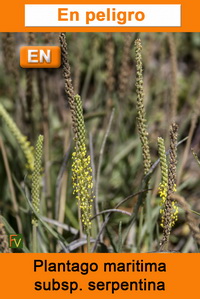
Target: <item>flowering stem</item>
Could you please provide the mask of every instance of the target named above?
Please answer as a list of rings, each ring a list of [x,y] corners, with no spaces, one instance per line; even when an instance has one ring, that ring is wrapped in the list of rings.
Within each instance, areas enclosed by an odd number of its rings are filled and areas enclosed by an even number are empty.
[[[91,219],[90,221],[92,210],[92,205],[94,197],[93,192],[93,184],[92,171],[90,159],[90,155],[87,154],[86,145],[85,126],[84,122],[83,113],[82,102],[80,96],[76,95],[74,98],[75,102],[76,117],[76,121],[77,133],[74,138],[75,144],[75,150],[72,155],[73,164],[72,165],[73,194],[76,194],[76,198],[78,202],[79,212],[79,219],[81,219],[80,228],[80,233],[82,229],[82,225],[87,235],[88,253],[90,250],[90,241]]]
[[[87,239],[87,251],[89,254],[91,250],[90,245],[90,231],[88,230],[86,231]]]
[[[33,225],[32,234],[32,240],[33,244],[32,242],[33,249],[32,247],[33,253],[37,253],[37,226],[35,225]]]
[[[31,194],[33,206],[35,210],[35,211],[39,213],[40,209],[40,194],[41,168],[42,159],[43,147],[43,136],[41,135],[39,135],[36,145],[35,149],[34,164],[34,169],[32,175],[32,183]],[[33,233],[33,252],[37,253],[37,234],[38,218],[37,220],[35,216],[32,217]]]

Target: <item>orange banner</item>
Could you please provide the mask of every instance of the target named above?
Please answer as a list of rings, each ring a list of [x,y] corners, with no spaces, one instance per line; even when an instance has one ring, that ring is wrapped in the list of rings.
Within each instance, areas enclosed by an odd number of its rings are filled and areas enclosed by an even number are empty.
[[[127,298],[162,298],[186,298],[199,293],[199,279],[198,270],[200,266],[199,254],[160,253],[146,254],[65,254],[0,254],[1,272],[1,276],[0,285],[2,298],[36,298],[66,298],[68,295],[72,298],[79,298],[82,296],[89,298],[112,298],[122,298],[123,295]]]
[[[24,0],[19,0],[17,1],[12,0],[8,1],[4,1],[1,5],[0,14],[0,32],[61,32],[59,31],[69,32],[75,31],[80,32],[91,32],[97,31],[102,32],[119,31],[121,32],[126,31],[149,32],[163,32],[167,31],[176,32],[196,32],[200,31],[199,13],[200,9],[200,1],[179,0],[169,1],[170,0],[162,1],[158,0],[150,1],[146,0],[134,1],[126,0],[125,3],[122,1],[108,1],[103,0],[98,3],[101,5],[106,4],[110,10],[109,5],[143,5],[148,4],[153,5],[158,4],[162,5],[171,4],[177,4],[181,5],[180,12],[180,26],[171,27],[165,26],[168,24],[167,20],[162,27],[157,25],[145,27],[140,27],[144,21],[151,25],[151,22],[148,23],[149,14],[144,14],[143,10],[127,12],[127,26],[125,26],[124,21],[119,19],[124,15],[120,10],[117,27],[106,27],[108,22],[104,24],[105,20],[111,20],[112,14],[108,15],[107,11],[100,11],[97,13],[93,12],[94,4],[99,5],[95,2],[90,0],[84,1],[66,1],[60,0],[58,4],[68,5],[77,5],[86,4],[90,5],[90,10],[88,13],[88,22],[95,17],[99,23],[99,27],[95,26],[95,27],[90,26],[78,27],[76,26],[68,27],[67,24],[65,26],[59,25],[59,27],[47,26],[37,26],[37,20],[39,25],[40,24],[42,13],[41,11],[40,21],[37,13],[34,18],[36,25],[27,27],[24,24],[30,20],[25,20],[25,5],[40,4],[52,4],[56,5],[58,1],[50,0],[45,0],[41,1],[37,0],[32,0],[31,2]],[[170,22],[175,16],[173,11],[166,14],[162,11],[162,16],[158,15],[160,10],[155,10],[152,6],[151,13],[151,17],[153,20],[153,17],[160,19],[168,18]],[[68,20],[68,18],[65,10],[58,10],[55,14],[55,19],[60,22]],[[79,15],[75,11],[74,15],[69,15],[69,19],[76,21],[78,21]],[[130,21],[137,23],[137,27],[130,27]],[[27,19],[29,18],[27,13]]]

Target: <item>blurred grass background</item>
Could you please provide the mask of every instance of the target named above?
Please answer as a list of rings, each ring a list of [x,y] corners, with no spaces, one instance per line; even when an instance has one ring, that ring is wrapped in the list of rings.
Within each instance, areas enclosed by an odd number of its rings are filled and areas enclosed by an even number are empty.
[[[92,160],[96,196],[100,211],[115,208],[120,201],[141,190],[141,183],[143,176],[142,152],[136,125],[136,109],[134,40],[139,37],[143,46],[145,105],[152,159],[153,163],[158,159],[157,144],[157,137],[162,136],[165,140],[166,148],[169,149],[169,127],[174,117],[179,126],[178,140],[190,137],[178,147],[177,194],[185,198],[191,209],[200,213],[200,167],[192,155],[191,148],[200,155],[200,125],[199,121],[200,103],[200,33],[67,33],[68,51],[74,89],[82,97],[88,140],[88,147]],[[59,45],[58,33],[0,33],[0,99],[1,103],[14,120],[22,132],[34,146],[39,133],[44,135],[44,173],[42,181],[41,204],[41,214],[45,223],[66,240],[69,251],[80,251],[81,240],[76,200],[72,193],[71,168],[71,155],[74,146],[71,125],[71,117],[64,88],[62,69],[21,69],[19,65],[19,50],[21,45]],[[10,176],[9,181],[2,153],[0,155],[0,210],[1,214],[15,231],[19,232],[19,220],[26,245],[31,251],[31,213],[25,197],[30,197],[30,185],[23,153],[4,122],[0,120],[0,135],[7,157]],[[112,213],[98,248],[99,251],[120,252],[145,252],[157,250],[162,231],[160,224],[158,186],[160,182],[160,170],[158,166],[150,179],[150,190],[147,201],[139,210],[136,221],[132,226],[123,242],[121,240],[129,222],[129,216],[121,213]],[[198,248],[189,228],[184,210],[180,207],[178,221],[172,231],[170,242],[171,249],[183,252],[198,252]],[[61,250],[57,239],[41,224],[39,230],[40,252],[53,252]],[[119,209],[133,213],[137,197],[131,197]],[[93,219],[93,238],[95,239],[98,232],[98,223]],[[198,228],[199,215],[195,214]],[[106,215],[97,218],[102,222]],[[109,122],[112,112],[113,117],[109,127]],[[53,224],[52,219],[58,221]]]

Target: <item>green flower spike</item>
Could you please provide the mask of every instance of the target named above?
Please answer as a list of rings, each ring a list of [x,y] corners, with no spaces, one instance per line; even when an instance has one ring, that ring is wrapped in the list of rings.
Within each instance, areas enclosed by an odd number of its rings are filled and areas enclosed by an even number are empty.
[[[82,102],[80,96],[77,95],[73,98],[75,99],[76,113],[77,136],[74,137],[76,145],[75,150],[72,155],[73,162],[72,167],[73,177],[72,175],[74,193],[79,203],[81,211],[81,216],[82,222],[86,231],[89,232],[91,228],[91,222],[90,220],[92,212],[93,192],[92,169],[90,165],[90,157],[87,153],[86,148],[85,127],[83,115]]]
[[[159,194],[161,198],[161,206],[164,206],[165,202],[167,198],[168,186],[168,168],[166,156],[166,152],[163,138],[159,137],[158,138],[158,151],[160,159],[161,175],[161,182],[159,186]],[[159,210],[162,215],[161,222],[161,226],[163,227],[164,220],[163,215],[164,210],[163,208]]]
[[[15,123],[9,115],[1,104],[0,105],[0,115],[7,125],[11,132],[14,136],[19,144],[26,158],[27,163],[26,166],[29,171],[32,172],[34,168],[34,161],[33,148],[30,143],[27,139],[27,137],[22,134]]]
[[[137,114],[137,125],[139,133],[142,149],[143,156],[144,172],[145,176],[149,171],[151,166],[151,160],[149,144],[148,137],[147,127],[146,122],[146,118],[144,106],[144,98],[143,77],[142,57],[141,53],[142,49],[141,40],[137,39],[135,42],[136,65],[136,86],[137,100],[136,104]]]
[[[35,153],[34,170],[32,176],[32,187],[31,189],[32,203],[35,210],[35,211],[39,213],[40,207],[40,197],[41,179],[41,166],[42,162],[43,144],[43,137],[44,136],[40,135],[39,136],[36,144]],[[37,226],[38,225],[38,221],[34,215],[32,219],[32,224]]]

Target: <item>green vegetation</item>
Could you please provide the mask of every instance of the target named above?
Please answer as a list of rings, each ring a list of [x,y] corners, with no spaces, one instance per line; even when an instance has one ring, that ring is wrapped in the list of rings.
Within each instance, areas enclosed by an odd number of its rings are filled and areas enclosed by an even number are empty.
[[[200,68],[200,37],[198,33],[70,33],[65,34],[49,33],[0,33],[0,213],[0,252],[10,252],[6,233],[21,233],[24,238],[24,249],[12,249],[12,252],[141,252],[161,251],[199,252],[200,240],[200,192],[199,188],[200,174],[199,160],[200,100],[199,80]],[[20,69],[18,49],[23,44],[61,45],[62,65],[60,69]]]

